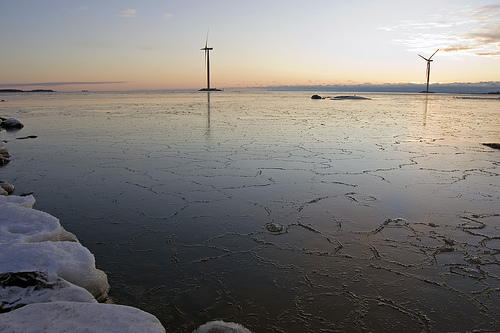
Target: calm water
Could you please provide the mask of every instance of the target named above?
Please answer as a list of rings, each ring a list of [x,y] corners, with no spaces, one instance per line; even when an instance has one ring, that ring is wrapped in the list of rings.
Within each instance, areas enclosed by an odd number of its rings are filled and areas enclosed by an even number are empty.
[[[372,100],[310,100],[311,93],[229,92],[211,93],[188,93],[74,93],[1,95],[0,116],[17,118],[26,125],[20,132],[0,132],[12,156],[10,164],[0,169],[0,178],[16,185],[16,194],[33,191],[37,201],[35,208],[52,213],[95,254],[98,267],[108,273],[112,296],[116,303],[136,306],[157,316],[169,332],[188,332],[208,321],[217,319],[238,322],[256,332],[350,332],[500,330],[500,152],[480,144],[500,141],[500,100],[481,95],[465,100],[462,95],[360,94]],[[36,134],[36,139],[15,139]]]

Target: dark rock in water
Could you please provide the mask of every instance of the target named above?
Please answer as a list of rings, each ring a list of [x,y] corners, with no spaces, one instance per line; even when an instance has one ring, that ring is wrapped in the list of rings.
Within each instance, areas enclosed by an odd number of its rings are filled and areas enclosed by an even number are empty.
[[[37,138],[37,136],[35,135],[28,135],[30,136],[15,138],[18,139],[26,139]]]
[[[0,166],[2,166],[7,164],[11,161],[9,159],[0,155]]]
[[[487,146],[494,149],[500,149],[500,143],[483,143],[483,145]]]
[[[316,95],[312,95],[311,99],[322,99],[322,97],[318,95],[314,94]]]
[[[14,118],[10,118],[4,119],[6,118],[0,118],[3,120],[1,124],[0,125],[5,128],[8,129],[18,129],[24,127],[24,126],[21,122]]]
[[[214,88],[201,88],[203,89],[199,89],[199,91],[223,91],[222,89]]]
[[[355,96],[338,96],[331,98],[334,100],[347,100],[345,99],[352,100],[370,100],[370,98],[363,97],[353,95]]]

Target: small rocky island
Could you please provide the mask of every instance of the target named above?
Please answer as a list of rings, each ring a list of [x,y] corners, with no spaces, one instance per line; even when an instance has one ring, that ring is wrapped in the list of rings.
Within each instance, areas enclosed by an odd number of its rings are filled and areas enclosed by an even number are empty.
[[[11,89],[0,89],[0,93],[14,93],[39,92],[56,92],[56,91],[49,89],[41,89],[29,90]]]
[[[327,98],[331,100],[370,100],[371,98],[364,97],[360,96],[352,95],[345,95],[330,97],[322,97],[316,94],[311,96],[311,99],[325,99]]]

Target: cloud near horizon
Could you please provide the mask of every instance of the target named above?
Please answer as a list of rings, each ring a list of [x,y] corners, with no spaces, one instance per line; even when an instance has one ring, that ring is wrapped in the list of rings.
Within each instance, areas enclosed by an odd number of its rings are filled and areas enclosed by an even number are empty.
[[[136,14],[137,10],[133,9],[122,9],[121,11],[120,9],[120,14],[119,16],[128,18],[131,17],[136,17]]]
[[[500,56],[500,5],[490,5],[478,8],[474,10],[469,10],[465,16],[462,11],[453,12],[449,12],[447,17],[430,22],[402,21],[398,25],[379,27],[379,28],[386,31],[405,30],[407,38],[393,40],[394,43],[407,45],[410,51],[417,52],[429,52],[432,50],[439,49],[445,52],[458,52],[471,55],[482,56]]]

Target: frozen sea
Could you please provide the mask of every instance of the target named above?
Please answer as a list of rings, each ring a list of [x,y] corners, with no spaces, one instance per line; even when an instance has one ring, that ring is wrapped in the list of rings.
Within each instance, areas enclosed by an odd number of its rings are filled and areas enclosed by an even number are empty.
[[[500,98],[488,95],[396,94],[357,94],[370,100],[311,100],[311,92],[182,92],[91,93],[21,93],[0,95],[0,116],[17,118],[26,126],[18,132],[0,131],[0,140],[6,140],[12,161],[0,169],[0,178],[16,186],[15,194],[32,191],[37,201],[34,207],[59,218],[65,229],[74,233],[95,256],[97,267],[108,274],[112,297],[117,304],[134,306],[158,316],[168,332],[188,332],[209,321],[220,319],[239,323],[255,332],[378,332],[499,331],[500,323],[500,151],[481,144],[500,141]],[[322,93],[327,98],[349,93]]]

